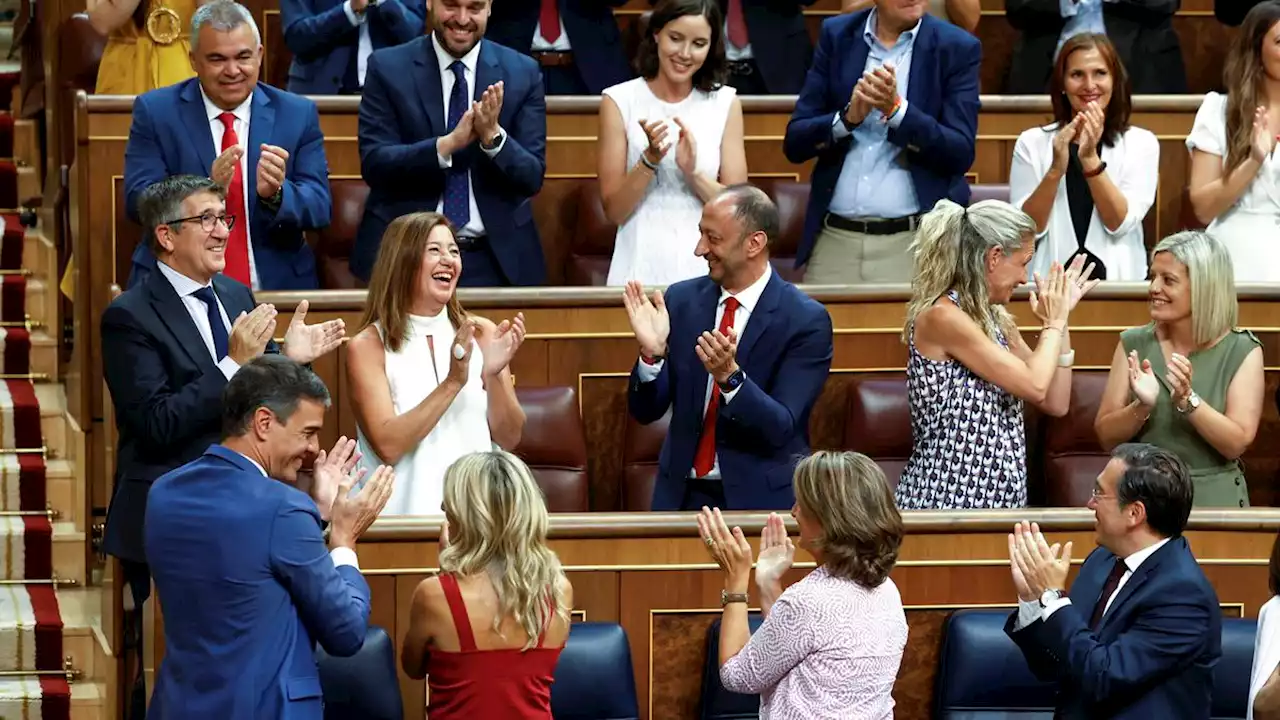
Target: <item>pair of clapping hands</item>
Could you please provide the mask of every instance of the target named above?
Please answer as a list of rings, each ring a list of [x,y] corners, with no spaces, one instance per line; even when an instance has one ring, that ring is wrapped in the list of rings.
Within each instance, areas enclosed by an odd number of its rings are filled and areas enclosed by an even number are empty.
[[[896,110],[900,100],[896,83],[896,69],[892,62],[888,62],[880,66],[866,71],[855,85],[851,95],[845,119],[849,125],[857,125],[863,122],[872,109],[878,109],[887,120]]]
[[[1160,390],[1160,384],[1154,373],[1149,359],[1140,359],[1135,349],[1127,356],[1130,385],[1133,394],[1146,409],[1154,408]],[[1184,409],[1192,391],[1192,382],[1193,368],[1189,359],[1178,353],[1172,353],[1167,366],[1166,379],[1175,408]]]
[[[639,122],[648,139],[648,145],[642,153],[650,165],[658,166],[671,148],[672,144],[667,138],[670,128],[666,119],[648,120],[640,119]],[[696,173],[697,151],[696,140],[691,130],[678,116],[672,119],[678,128],[678,136],[676,142],[676,165],[687,176]]]
[[[260,198],[269,199],[282,189],[286,176],[287,163],[289,156],[288,151],[280,147],[264,143],[260,145],[260,155],[256,171],[256,192]],[[220,153],[211,166],[210,178],[224,187],[229,187],[245,151],[243,147],[237,144]],[[239,218],[243,223],[247,218]]]
[[[1066,172],[1069,158],[1069,145],[1074,142],[1078,144],[1078,156],[1085,172],[1096,171],[1100,160],[1097,149],[1103,138],[1106,118],[1105,110],[1096,101],[1092,101],[1068,123],[1059,129],[1055,135],[1052,144],[1053,154],[1052,167],[1059,177]]]
[[[358,493],[352,493],[353,487],[365,477],[366,469],[355,470],[362,455],[356,450],[356,441],[342,436],[331,450],[320,452],[313,462],[311,492],[322,517],[330,522],[330,543],[332,547],[354,547],[356,542],[378,517],[391,496],[394,480],[394,469],[384,464],[377,467]]]
[[[719,509],[710,509],[704,506],[697,517],[699,534],[710,555],[727,575],[727,589],[731,592],[746,592],[753,561],[753,552],[749,542],[740,528],[736,526],[730,529],[725,522]],[[790,569],[794,561],[795,547],[788,535],[782,518],[776,513],[771,512],[761,533],[759,558],[755,561],[757,586],[766,587],[779,585],[783,574]]]
[[[478,101],[473,101],[470,107],[464,112],[457,125],[448,134],[437,140],[437,148],[440,154],[447,157],[468,146],[477,139],[489,146],[499,134],[499,119],[504,97],[504,81],[488,86]]]
[[[450,366],[447,378],[459,387],[465,386],[470,374],[471,355],[476,344],[481,345],[484,361],[481,378],[487,379],[495,377],[504,369],[508,367],[525,338],[526,332],[523,313],[517,313],[515,320],[505,320],[495,327],[485,324],[490,330],[483,329],[480,322],[473,318],[462,320],[452,343]]]
[[[297,307],[285,335],[283,353],[287,357],[301,364],[307,364],[337,348],[345,339],[345,324],[341,318],[311,325],[305,323],[309,302],[303,299]],[[231,331],[228,337],[228,356],[241,366],[261,354],[275,334],[277,310],[273,305],[264,303],[247,312],[243,312],[233,321]]]
[[[629,281],[624,290],[624,303],[633,332],[639,344],[642,356],[652,359],[663,358],[667,355],[670,330],[670,319],[662,293],[655,290],[651,299],[645,296],[643,286],[637,281]],[[735,330],[731,327],[726,335],[718,330],[704,331],[697,339],[695,351],[699,359],[717,383],[723,383],[737,370],[736,355],[738,338]]]

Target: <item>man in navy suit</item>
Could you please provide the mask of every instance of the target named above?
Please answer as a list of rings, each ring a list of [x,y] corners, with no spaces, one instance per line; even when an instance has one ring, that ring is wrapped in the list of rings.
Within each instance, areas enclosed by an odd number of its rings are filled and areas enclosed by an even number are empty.
[[[461,286],[539,285],[545,281],[545,261],[532,213],[532,198],[541,189],[545,172],[546,118],[542,81],[537,64],[530,58],[484,38],[490,11],[490,0],[434,0],[427,9],[431,34],[400,46],[376,52],[371,58],[359,112],[359,144],[363,177],[370,191],[349,264],[354,275],[368,281],[386,227],[398,216],[421,211],[442,212],[453,225],[463,260]]]
[[[124,583],[129,586],[133,603],[132,620],[137,620],[150,593],[150,574],[143,545],[143,525],[150,488],[157,477],[197,457],[220,436],[221,395],[229,379],[246,363],[263,352],[274,352],[275,307],[256,303],[250,289],[223,275],[229,229],[238,219],[226,214],[223,186],[208,178],[174,175],[143,191],[137,205],[157,260],[156,271],[115,299],[104,312],[101,323],[104,376],[114,407],[118,439],[113,493],[104,531],[104,551],[121,560]],[[301,302],[285,335],[284,354],[300,362],[309,362],[337,348],[345,332],[342,320],[306,326],[307,301]],[[134,623],[134,634],[140,645],[141,624]]]
[[[280,12],[285,44],[294,56],[289,71],[287,90],[294,93],[310,95],[358,94],[363,86],[369,56],[375,50],[402,44],[420,36],[424,33],[425,9],[423,0],[280,0]]]
[[[308,369],[279,355],[267,355],[247,363],[226,386],[222,404],[222,443],[210,446],[201,457],[159,478],[152,488],[146,521],[146,551],[152,565],[165,626],[166,652],[158,671],[150,711],[158,718],[204,719],[321,720],[325,713],[314,648],[317,643],[333,656],[353,656],[362,646],[368,626],[371,592],[358,567],[355,543],[377,517],[391,494],[393,474],[389,466],[378,467],[358,494],[350,495],[356,480],[354,442],[342,437],[330,453],[320,452],[316,442],[330,398],[324,383]],[[311,496],[296,487],[300,466],[314,457]],[[322,521],[329,520],[330,539],[325,543]]]
[[[623,298],[641,352],[629,381],[628,402],[631,415],[642,424],[652,423],[671,411],[670,429],[662,447],[652,506],[654,510],[691,510],[706,506],[735,510],[790,508],[794,502],[792,475],[798,459],[809,452],[808,427],[810,413],[826,381],[833,357],[832,323],[826,308],[783,279],[770,266],[769,251],[779,232],[778,208],[756,187],[732,185],[704,207],[696,252],[708,262],[708,276],[679,282],[648,299],[638,282],[629,283]]]
[[[908,251],[921,216],[944,197],[966,206],[970,195],[965,175],[974,160],[979,96],[980,42],[966,31],[926,14],[928,0],[877,0],[873,9],[824,20],[815,56],[784,136],[784,153],[795,164],[817,157],[803,237],[796,256],[797,268],[807,264],[806,283],[902,283],[910,281],[912,266]]]
[[[1206,720],[1210,717],[1214,668],[1221,656],[1221,611],[1217,595],[1198,564],[1183,533],[1192,507],[1194,490],[1186,465],[1172,452],[1146,443],[1119,445],[1096,482],[1089,507],[1095,511],[1098,548],[1087,557],[1068,595],[1064,595],[1072,544],[1050,546],[1036,526],[1020,523],[1009,537],[1013,581],[1021,602],[1006,624],[1006,632],[1019,645],[1032,671],[1041,679],[1059,681],[1056,717],[1071,720],[1133,719]]]
[[[613,8],[623,5],[626,0],[527,0],[516,2],[499,0],[494,7],[487,37],[493,41],[533,57],[541,67],[545,95],[599,95],[604,89],[632,78]]]
[[[147,187],[171,175],[190,174],[211,177],[226,187],[228,213],[238,218],[228,242],[225,274],[254,289],[275,290],[313,289],[318,287],[314,256],[302,233],[329,225],[331,212],[328,170],[316,106],[313,101],[257,83],[263,53],[259,32],[248,9],[230,0],[213,0],[199,7],[192,18],[191,63],[198,77],[136,97],[125,157],[126,212],[137,222],[139,197]],[[147,242],[135,249],[129,287],[137,285],[156,265]]]

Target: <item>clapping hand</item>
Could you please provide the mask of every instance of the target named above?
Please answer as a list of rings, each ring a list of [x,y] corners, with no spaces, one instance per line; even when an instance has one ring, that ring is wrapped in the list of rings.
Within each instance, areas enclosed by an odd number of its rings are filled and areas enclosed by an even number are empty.
[[[1055,133],[1052,143],[1053,154],[1051,167],[1059,177],[1065,174],[1068,168],[1069,158],[1069,147],[1072,142],[1076,141],[1079,136],[1083,120],[1081,115],[1077,115],[1072,121],[1063,126]]]
[[[345,336],[345,323],[341,318],[311,325],[304,324],[309,307],[309,302],[304,299],[298,305],[284,337],[284,355],[301,364],[307,364],[335,349],[343,343]]]
[[[666,140],[669,130],[669,124],[663,119],[648,121],[641,119],[639,122],[648,140],[648,145],[642,153],[651,165],[657,166],[663,159],[670,148],[670,144]]]
[[[1130,352],[1127,358],[1131,391],[1146,408],[1154,408],[1159,392],[1159,383],[1152,369],[1150,361],[1145,359],[1139,363],[1138,354],[1135,350]]]
[[[375,469],[361,490],[353,496],[351,492],[358,477],[348,474],[339,486],[332,504],[330,531],[330,546],[354,548],[356,542],[378,517],[392,494],[394,479],[394,470],[390,466],[382,465]]]
[[[860,93],[869,104],[881,111],[887,121],[898,101],[898,91],[896,85],[896,72],[894,67],[890,62],[865,73],[859,81]]]
[[[312,471],[313,480],[311,494],[317,505],[322,519],[328,520],[331,514],[332,506],[341,486],[352,474],[362,455],[356,451],[356,441],[343,436],[339,438],[334,447],[328,452],[321,450],[315,459]],[[353,479],[358,483],[365,473],[362,468]]]
[[[243,155],[244,149],[237,144],[220,153],[212,164],[210,171],[210,178],[225,188],[229,186],[234,176],[235,171]]]
[[[655,290],[651,300],[645,296],[643,286],[637,281],[629,281],[624,289],[623,300],[633,332],[639,344],[642,355],[648,358],[659,358],[666,356],[670,325],[670,319],[662,293]]]
[[[489,328],[478,336],[484,358],[483,374],[485,378],[495,377],[510,364],[525,337],[526,332],[523,313],[517,313],[514,321],[504,320],[495,328]]]
[[[242,312],[233,323],[228,340],[228,356],[239,365],[243,365],[262,353],[274,334],[277,312],[272,304],[260,304],[248,313]]]
[[[760,550],[756,565],[756,584],[762,587],[779,585],[783,574],[790,569],[794,561],[795,547],[788,536],[784,522],[777,513],[770,513],[761,535]]]
[[[1049,589],[1064,590],[1072,553],[1072,542],[1068,541],[1065,545],[1049,545],[1035,523],[1016,523],[1012,538],[1014,546],[1013,562],[1025,585],[1019,592],[1021,598],[1023,589],[1031,596],[1025,599],[1037,598]],[[1019,582],[1015,574],[1015,585]]]
[[[1264,163],[1275,147],[1277,140],[1277,134],[1272,131],[1270,114],[1267,106],[1258,106],[1255,111],[1252,124],[1251,145],[1251,157],[1258,163]]]
[[[455,383],[459,390],[465,386],[469,377],[470,361],[474,346],[474,338],[476,334],[476,322],[472,318],[463,321],[455,334],[454,341],[450,349],[450,365],[447,378]]]
[[[679,128],[679,132],[676,150],[676,162],[678,167],[686,177],[692,176],[696,171],[697,155],[696,140],[691,131],[678,116],[674,121]]]
[[[256,187],[258,196],[262,198],[272,198],[282,187],[286,177],[286,171],[289,154],[284,148],[263,143],[261,149],[256,174]]]
[[[698,339],[695,348],[695,352],[709,374],[719,383],[725,382],[738,368],[736,361],[737,337],[736,331],[731,327],[726,334],[719,331],[704,331]]]
[[[472,106],[474,117],[474,128],[477,135],[484,144],[491,145],[499,132],[499,119],[502,108],[504,96],[504,84],[502,80],[498,83],[488,86],[479,101],[475,101]]]
[[[1189,359],[1177,353],[1172,353],[1167,368],[1166,380],[1170,387],[1170,392],[1175,408],[1185,411],[1187,401],[1192,392],[1192,366]]]
[[[697,517],[699,533],[710,555],[728,575],[728,591],[733,592],[746,592],[753,560],[751,547],[740,527],[734,527],[730,532],[718,508],[713,510],[704,506]]]
[[[1051,266],[1048,277],[1044,279],[1038,272],[1034,276],[1036,290],[1031,291],[1029,299],[1032,311],[1042,322],[1045,326],[1057,326],[1059,330],[1064,329],[1071,309],[1071,292],[1067,279],[1067,275],[1060,263],[1054,262]]]
[[[1069,294],[1069,310],[1074,310],[1082,298],[1102,281],[1091,277],[1096,266],[1092,263],[1085,267],[1086,256],[1082,254],[1077,254],[1066,269],[1065,280]]]
[[[1105,112],[1095,101],[1091,101],[1077,117],[1080,122],[1079,143],[1079,156],[1083,169],[1087,171],[1096,170],[1096,166],[1099,162],[1098,147],[1105,131]]]

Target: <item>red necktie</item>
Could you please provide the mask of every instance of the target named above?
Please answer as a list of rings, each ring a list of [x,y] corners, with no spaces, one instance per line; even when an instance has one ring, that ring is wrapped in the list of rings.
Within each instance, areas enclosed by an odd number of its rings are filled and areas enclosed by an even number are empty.
[[[1112,571],[1108,576],[1092,613],[1089,626],[1092,631],[1097,629],[1103,616],[1108,602],[1115,593],[1122,578],[1127,570],[1125,562],[1121,558],[1116,558]]]
[[[225,204],[227,215],[235,217],[234,225],[229,234],[225,255],[226,262],[223,274],[249,286],[251,283],[247,232],[248,218],[245,212],[242,167],[241,163],[236,163],[232,179],[228,187]],[[222,112],[218,118],[224,125],[221,147],[223,152],[238,144],[238,137],[234,128],[235,116],[232,112]]]
[[[541,6],[539,20],[542,35],[545,40],[550,43],[555,43],[560,36],[560,22],[557,4],[559,0],[541,0]]]
[[[721,394],[718,386],[713,385],[711,395],[705,412],[703,428],[695,455],[694,466],[695,477],[705,477],[714,468],[716,452],[715,432],[719,399]],[[734,297],[730,296],[724,302],[724,312],[718,331],[725,335],[734,324],[735,314],[740,302]]]
[[[743,0],[728,0],[727,9],[727,30],[728,38],[733,45],[738,48],[745,48],[749,43],[748,32],[742,4]]]

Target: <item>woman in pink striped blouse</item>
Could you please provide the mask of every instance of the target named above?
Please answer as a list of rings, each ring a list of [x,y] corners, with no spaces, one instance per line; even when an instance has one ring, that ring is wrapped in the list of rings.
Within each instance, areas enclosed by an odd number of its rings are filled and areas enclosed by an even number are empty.
[[[719,651],[721,682],[729,691],[761,695],[761,720],[887,719],[893,717],[892,690],[907,638],[907,627],[899,592],[888,576],[896,561],[903,534],[903,524],[886,479],[874,461],[859,453],[819,451],[799,463],[794,476],[796,503],[791,512],[799,527],[799,545],[811,553],[819,567],[784,591],[780,579],[793,563],[794,547],[778,514],[770,514],[762,533],[756,575],[764,621],[754,636],[749,632],[747,595],[753,558],[752,548],[739,527],[729,530],[719,512],[704,508],[698,518],[699,531],[710,553],[726,573]]]

